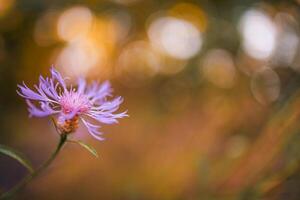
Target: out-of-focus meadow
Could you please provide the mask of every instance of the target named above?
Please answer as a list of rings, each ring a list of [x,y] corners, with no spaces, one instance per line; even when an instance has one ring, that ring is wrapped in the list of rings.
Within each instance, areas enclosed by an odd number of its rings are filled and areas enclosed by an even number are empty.
[[[299,94],[300,78],[300,39],[299,35],[300,1],[209,0],[198,1],[146,0],[88,0],[82,1],[62,0],[34,1],[0,0],[0,142],[24,152],[37,166],[47,158],[56,145],[58,138],[49,118],[29,118],[24,100],[16,94],[16,84],[25,81],[30,85],[37,83],[39,74],[49,75],[49,68],[52,64],[72,81],[81,76],[102,81],[109,79],[115,89],[114,94],[124,96],[125,101],[120,110],[128,110],[129,118],[121,119],[119,124],[102,127],[106,140],[101,142],[94,140],[82,126],[73,137],[84,139],[99,151],[100,158],[96,159],[77,145],[67,144],[55,162],[20,193],[17,199],[122,199],[203,200],[268,199],[300,199],[300,98]],[[2,192],[13,186],[26,175],[25,169],[13,160],[0,155],[0,187]]]

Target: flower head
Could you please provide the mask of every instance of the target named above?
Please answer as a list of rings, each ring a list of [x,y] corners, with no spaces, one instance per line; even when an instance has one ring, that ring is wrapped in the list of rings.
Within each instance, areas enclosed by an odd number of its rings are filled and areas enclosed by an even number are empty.
[[[27,87],[25,83],[22,85],[18,85],[17,93],[21,96],[26,99],[30,116],[41,117],[56,115],[56,124],[61,133],[71,133],[77,130],[79,121],[81,120],[91,135],[99,140],[103,140],[101,131],[99,132],[100,125],[92,124],[88,119],[93,119],[104,124],[110,124],[117,123],[117,119],[127,116],[126,112],[115,113],[118,109],[123,100],[120,96],[108,101],[108,97],[111,97],[112,90],[109,82],[107,81],[101,84],[94,82],[91,84],[87,84],[85,80],[81,78],[78,81],[77,87],[72,87],[74,86],[67,87],[65,80],[58,71],[51,67],[51,77],[45,77],[40,76],[38,85],[34,85],[36,92]],[[37,101],[39,105],[33,103],[33,101]]]

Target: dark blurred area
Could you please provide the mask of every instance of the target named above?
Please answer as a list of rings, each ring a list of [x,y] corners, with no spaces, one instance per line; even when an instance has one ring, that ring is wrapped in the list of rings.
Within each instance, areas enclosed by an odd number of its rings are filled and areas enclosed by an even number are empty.
[[[68,144],[53,164],[18,194],[17,199],[106,199],[219,200],[250,200],[259,199],[274,200],[289,199],[296,200],[300,198],[300,95],[300,29],[300,1],[206,0],[201,1],[145,0],[88,0],[84,1],[58,0],[0,0],[0,121],[1,143],[15,148],[25,153],[36,166],[43,162],[53,150],[58,139],[50,119],[29,118],[24,100],[16,94],[17,84],[24,81],[31,86],[38,81],[38,75],[48,76],[52,64],[64,75],[70,77],[70,84],[79,76],[84,76],[91,80],[110,80],[115,90],[114,94],[124,96],[125,101],[120,110],[128,110],[130,118],[122,119],[118,125],[102,127],[106,140],[101,143],[92,139],[83,126],[74,134],[74,138],[82,138],[96,148],[101,158],[96,159],[76,145]],[[5,191],[20,181],[27,174],[24,168],[11,159],[0,154],[0,191]]]

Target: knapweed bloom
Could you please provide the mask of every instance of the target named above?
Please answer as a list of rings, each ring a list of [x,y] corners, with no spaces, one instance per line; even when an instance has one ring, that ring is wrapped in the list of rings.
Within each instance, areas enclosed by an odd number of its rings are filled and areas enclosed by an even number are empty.
[[[89,133],[98,140],[103,140],[101,131],[99,131],[100,125],[90,122],[91,119],[100,123],[107,124],[117,123],[117,119],[127,116],[126,112],[115,113],[118,109],[123,100],[122,97],[118,97],[108,100],[108,98],[112,96],[112,89],[109,82],[107,81],[101,84],[94,82],[91,84],[87,84],[83,78],[79,78],[77,87],[72,87],[74,86],[67,87],[66,82],[66,78],[63,78],[59,72],[53,68],[51,68],[51,77],[45,77],[40,76],[38,85],[34,85],[35,91],[27,87],[25,83],[22,85],[18,85],[17,93],[24,98],[25,98],[28,105],[29,116],[42,117],[54,115],[56,120],[56,125],[60,132],[67,134],[75,132],[78,126],[79,120],[81,120],[86,127]]]

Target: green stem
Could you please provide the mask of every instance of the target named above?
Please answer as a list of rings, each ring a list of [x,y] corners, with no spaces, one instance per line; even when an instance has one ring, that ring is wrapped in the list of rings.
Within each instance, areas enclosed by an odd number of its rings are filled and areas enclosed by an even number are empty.
[[[11,189],[8,191],[2,194],[0,197],[1,200],[5,199],[9,199],[11,197],[20,190],[30,181],[35,177],[40,174],[43,170],[47,168],[57,156],[63,146],[67,140],[67,134],[61,134],[60,136],[60,140],[56,148],[56,149],[48,159],[36,170],[32,173],[28,175],[21,181]]]

